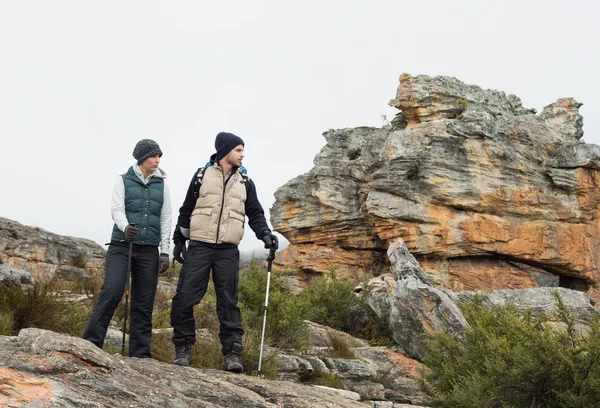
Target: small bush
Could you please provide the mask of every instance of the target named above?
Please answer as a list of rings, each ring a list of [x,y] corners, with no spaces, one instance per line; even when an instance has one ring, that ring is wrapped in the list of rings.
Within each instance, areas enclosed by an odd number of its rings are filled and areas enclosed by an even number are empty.
[[[267,316],[266,335],[272,342],[271,346],[282,347],[291,347],[301,350],[307,348],[309,335],[307,327],[303,322],[307,314],[308,306],[302,298],[292,295],[286,287],[281,276],[275,270],[271,275]],[[248,268],[242,271],[239,284],[239,299],[241,309],[248,327],[260,328],[262,333],[267,279],[267,274],[263,267],[254,259],[250,263]]]
[[[454,118],[458,119],[462,118],[462,113],[467,109],[468,105],[468,101],[462,98],[457,98],[455,102],[456,102],[456,106],[454,110],[449,114],[449,118]]]
[[[23,289],[18,285],[10,285],[0,284],[0,313],[6,316],[11,316],[12,327],[9,331],[6,326],[3,330],[15,336],[22,328],[33,327],[46,329],[75,336],[81,335],[89,317],[89,307],[83,302],[71,302],[61,299],[60,291],[61,283],[56,280],[46,282],[36,282],[32,287]],[[5,325],[11,321],[5,318]]]
[[[166,332],[164,333],[153,333],[151,339],[150,345],[152,358],[161,361],[169,363],[173,362],[175,358],[175,353],[174,346],[172,340],[172,332]]]
[[[356,283],[348,279],[338,279],[333,272],[329,279],[316,279],[312,281],[310,286],[301,293],[300,298],[303,303],[308,305],[305,318],[314,322],[339,330],[352,334],[356,334],[361,326],[364,322],[364,301],[354,293]]]
[[[153,329],[163,329],[171,327],[170,323],[170,319],[171,305],[172,294],[164,291],[157,291],[154,302],[154,307],[152,317],[152,325]]]
[[[328,349],[327,355],[334,358],[345,358],[352,359],[356,358],[356,354],[353,349],[354,345],[350,344],[349,340],[338,332],[334,330],[327,330],[327,341]]]
[[[307,383],[317,385],[322,385],[331,388],[342,389],[346,389],[341,379],[334,374],[320,373],[316,373],[312,379]]]
[[[78,253],[77,255],[73,257],[72,263],[72,267],[73,266],[81,268],[85,268],[87,263],[86,257],[85,253]]]
[[[462,305],[463,312],[470,326],[466,329],[464,341],[441,331],[426,339],[424,364],[430,369],[423,372],[423,390],[431,397],[431,406],[456,408],[467,407],[596,407],[600,397],[600,324],[597,319],[592,321],[588,335],[578,334],[574,328],[574,320],[555,291],[557,312],[556,318],[567,330],[559,330],[529,312],[518,311],[514,306],[484,308],[482,298]]]
[[[245,324],[245,334],[243,339],[243,343],[245,350],[242,360],[242,364],[244,365],[244,372],[249,375],[255,376],[258,375],[258,366],[260,358],[260,346],[262,330],[262,327],[257,327]],[[278,379],[279,364],[277,360],[278,351],[272,352],[268,354],[263,350],[261,369],[261,375],[269,379]],[[270,343],[273,344],[272,340],[265,338],[265,346]]]
[[[14,324],[13,313],[9,311],[7,312],[0,312],[0,335],[5,336],[9,336],[13,334],[13,326]]]

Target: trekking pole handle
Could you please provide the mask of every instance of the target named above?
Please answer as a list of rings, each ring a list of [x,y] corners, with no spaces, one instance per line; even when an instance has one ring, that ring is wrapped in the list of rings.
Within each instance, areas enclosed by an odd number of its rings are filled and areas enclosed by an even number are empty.
[[[275,258],[276,248],[272,247],[271,246],[269,253],[268,258],[267,256],[267,261],[273,261]]]

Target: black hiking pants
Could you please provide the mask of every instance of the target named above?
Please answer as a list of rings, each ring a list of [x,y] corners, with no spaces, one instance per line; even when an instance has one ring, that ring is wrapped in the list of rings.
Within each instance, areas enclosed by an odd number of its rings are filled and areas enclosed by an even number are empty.
[[[220,323],[220,331],[219,335],[223,354],[227,354],[231,350],[233,343],[242,344],[242,337],[244,333],[242,326],[240,310],[238,306],[239,254],[238,248],[215,248],[195,241],[191,241],[181,270],[176,293],[172,301],[171,324],[174,330],[173,335],[173,344],[178,345],[194,343],[196,339],[193,307],[200,302],[207,290],[211,269],[217,303],[217,313]]]
[[[150,346],[150,341],[152,330],[152,314],[158,279],[158,249],[154,246],[141,245],[133,244],[131,265],[130,302],[131,307],[130,318],[129,357],[151,357]],[[118,305],[123,297],[126,285],[129,243],[113,242],[109,247],[106,258],[104,282],[98,299],[84,333],[83,337],[102,349],[108,326]]]

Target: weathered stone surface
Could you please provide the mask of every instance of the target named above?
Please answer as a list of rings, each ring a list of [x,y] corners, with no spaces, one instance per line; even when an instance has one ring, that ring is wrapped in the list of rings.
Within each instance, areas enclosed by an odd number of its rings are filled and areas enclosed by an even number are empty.
[[[29,272],[19,269],[12,268],[5,264],[0,263],[0,283],[6,284],[25,285],[30,285],[34,283],[34,280],[32,276]]]
[[[545,121],[550,123],[566,138],[574,138],[580,140],[583,136],[583,118],[579,113],[578,109],[583,105],[577,102],[572,98],[563,98],[554,103],[549,105],[544,108],[540,115]]]
[[[357,393],[352,391],[333,388],[320,385],[314,385],[315,388],[323,389],[332,392],[338,393],[339,395],[352,400],[359,401],[361,396]]]
[[[46,280],[58,275],[67,279],[77,279],[89,277],[90,271],[103,269],[106,252],[103,247],[90,240],[59,235],[41,229],[25,226],[15,221],[0,217],[0,262],[16,269],[21,269],[30,273],[37,280]]]
[[[389,271],[384,250],[398,238],[402,238],[410,251],[422,265],[430,281],[455,290],[492,290],[540,287],[540,274],[560,277],[560,286],[586,291],[596,300],[600,299],[598,267],[600,263],[598,223],[600,204],[600,147],[582,143],[582,118],[578,111],[580,104],[571,98],[560,99],[537,115],[534,110],[525,108],[516,96],[463,83],[453,78],[402,75],[393,105],[403,111],[391,124],[383,127],[330,130],[324,133],[326,144],[314,160],[314,167],[307,173],[295,178],[277,190],[271,216],[273,227],[290,241],[290,245],[277,256],[276,264],[298,268],[305,274],[327,274],[333,266],[339,276],[359,276],[366,273],[380,274]]]
[[[310,355],[305,355],[304,357],[311,365],[315,374],[330,374],[330,370],[329,369],[323,361],[318,357]]]
[[[388,255],[392,264],[391,269],[397,280],[396,286],[388,297],[390,306],[388,320],[394,339],[410,356],[418,358],[423,357],[422,342],[422,334],[443,331],[461,336],[468,325],[456,303],[443,291],[430,285],[416,260],[408,251],[403,241],[400,239],[391,245],[388,251]]]
[[[384,347],[361,347],[356,349],[360,356],[368,360],[371,365],[375,366],[377,373],[375,380],[384,386],[385,399],[397,402],[405,402],[409,403],[420,404],[424,402],[424,397],[417,380],[420,376],[419,372],[423,369],[422,364],[401,354],[392,351]]]
[[[311,344],[315,347],[327,348],[331,346],[332,341],[331,337],[334,336],[345,340],[351,347],[365,346],[369,344],[364,340],[356,338],[347,333],[340,331],[306,320],[304,322],[307,326],[310,334]]]
[[[536,289],[503,290],[488,292],[484,293],[485,297],[485,304],[492,306],[503,306],[511,304],[522,310],[529,309],[533,315],[540,316],[553,316],[556,310],[556,298],[552,291],[557,291],[565,305],[576,319],[583,322],[589,322],[591,316],[595,316],[600,312],[594,307],[595,303],[587,294],[577,291],[564,288],[534,288]],[[448,295],[456,301],[470,301],[478,292],[453,292],[447,291]]]
[[[217,370],[201,370],[167,364],[151,359],[128,358],[105,353],[87,341],[39,329],[23,329],[16,338],[0,336],[0,405],[14,407],[36,406],[73,407],[291,407],[370,407],[371,405],[346,398],[340,392],[323,387],[314,387],[283,381],[270,381],[244,375],[237,375]]]
[[[350,390],[359,394],[362,400],[385,400],[385,394],[384,387],[382,384],[366,380],[361,381],[355,381],[345,382],[346,387]]]
[[[376,370],[368,364],[362,361],[354,359],[324,357],[323,360],[331,373],[343,379],[360,380],[367,380],[377,375]]]
[[[105,339],[105,343],[116,347],[120,347],[122,346],[123,338],[123,332],[120,330],[113,327],[108,327]],[[125,341],[127,345],[127,343],[129,338],[129,334],[125,334]]]
[[[303,380],[307,380],[313,376],[315,370],[313,368],[311,363],[307,360],[301,357],[284,353],[277,354],[277,359],[279,366],[279,379],[284,380],[298,381]]]

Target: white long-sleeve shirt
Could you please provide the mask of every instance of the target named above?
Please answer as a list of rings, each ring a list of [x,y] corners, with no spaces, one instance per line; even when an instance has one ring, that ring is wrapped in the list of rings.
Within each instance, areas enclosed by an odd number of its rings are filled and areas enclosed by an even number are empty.
[[[125,188],[123,179],[120,175],[116,180],[113,190],[111,202],[111,214],[114,222],[120,230],[124,232],[128,222],[125,210]],[[161,235],[160,252],[169,254],[171,229],[172,225],[172,210],[170,196],[170,192],[166,181],[164,180],[163,201],[160,218],[161,230]],[[149,181],[151,177],[158,177],[165,179],[167,174],[159,168],[145,179],[137,163],[132,166],[135,173],[145,185]]]

